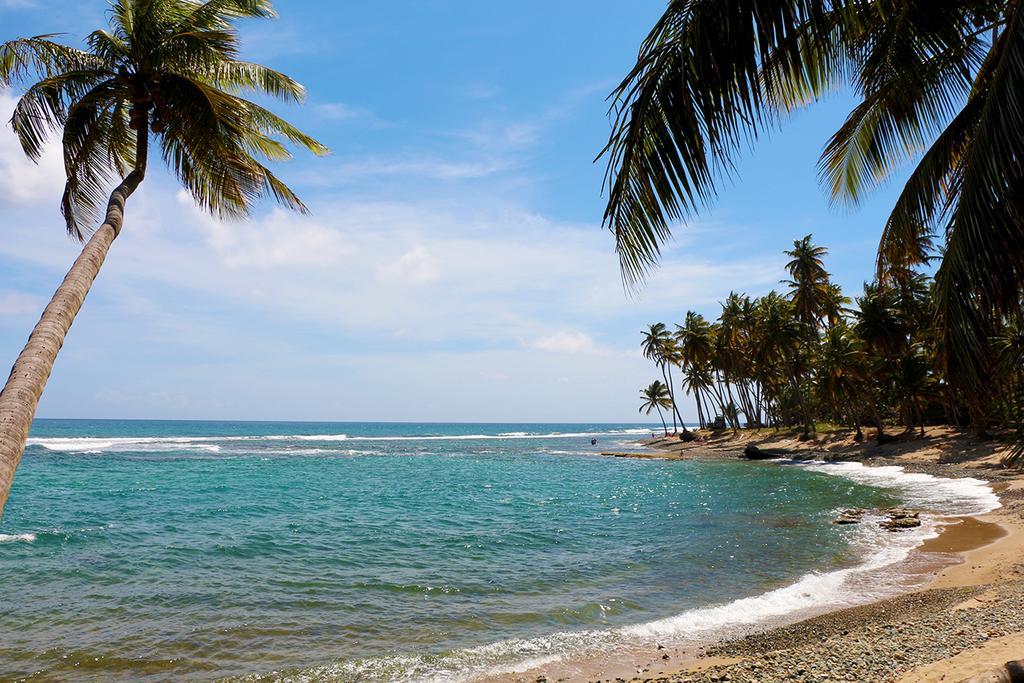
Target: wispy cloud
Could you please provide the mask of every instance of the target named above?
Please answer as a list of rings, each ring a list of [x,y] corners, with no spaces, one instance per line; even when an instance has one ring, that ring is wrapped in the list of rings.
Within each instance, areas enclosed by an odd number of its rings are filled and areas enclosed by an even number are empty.
[[[590,335],[582,332],[561,331],[548,335],[539,337],[529,342],[527,346],[532,349],[548,352],[571,354],[606,355],[611,351],[605,347],[598,345]]]
[[[20,316],[41,313],[43,302],[41,298],[24,292],[8,290],[0,290],[0,316]]]
[[[423,245],[417,245],[400,256],[397,260],[380,266],[379,271],[381,278],[390,282],[398,281],[422,285],[438,280],[441,275],[441,269],[437,261]]]
[[[381,178],[407,178],[436,181],[454,181],[489,177],[511,169],[512,161],[502,159],[448,159],[429,156],[398,156],[393,158],[375,157],[322,164],[325,168],[300,175],[299,179],[303,184],[319,188],[333,187]]]
[[[317,102],[310,105],[313,112],[319,118],[337,123],[342,122],[361,121],[378,123],[370,111],[340,102]]]

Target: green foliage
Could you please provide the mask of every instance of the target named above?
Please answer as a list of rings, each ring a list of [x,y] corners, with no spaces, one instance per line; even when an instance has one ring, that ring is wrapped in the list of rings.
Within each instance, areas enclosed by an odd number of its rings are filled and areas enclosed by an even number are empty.
[[[910,432],[941,419],[963,425],[969,418],[979,431],[991,426],[1024,429],[1019,417],[1024,411],[1024,312],[993,322],[1001,332],[990,339],[988,353],[998,360],[988,382],[990,399],[981,411],[977,402],[951,389],[938,321],[934,315],[936,288],[931,278],[909,269],[898,282],[867,282],[853,309],[824,266],[827,250],[814,244],[809,236],[796,242],[787,269],[790,275],[788,296],[772,291],[757,299],[732,292],[722,304],[719,320],[712,322],[690,310],[674,335],[676,354],[658,357],[660,363],[675,364],[681,371],[681,388],[694,398],[701,427],[713,424],[718,417],[731,427],[811,430],[853,428],[861,435],[864,424],[872,424],[880,435],[887,424],[902,424]],[[670,343],[666,326],[660,323],[645,334],[645,350],[656,337],[662,346]],[[1010,459],[1024,460],[1024,437]]]
[[[61,134],[67,180],[61,206],[70,234],[82,239],[96,224],[111,184],[133,170],[144,172],[146,143],[151,132],[157,139],[164,161],[201,206],[219,217],[246,217],[257,200],[268,195],[290,208],[305,212],[304,203],[263,164],[291,158],[285,142],[325,155],[326,147],[243,95],[251,93],[299,103],[306,95],[301,85],[278,71],[238,59],[240,45],[234,22],[241,19],[263,19],[275,16],[269,0],[119,0],[111,4],[108,28],[87,35],[85,50],[62,45],[50,35],[12,40],[0,45],[0,87],[27,82],[27,87],[16,105],[11,124],[27,156],[38,159],[51,135]]]
[[[658,260],[661,244],[670,236],[672,223],[690,218],[713,200],[720,177],[730,175],[739,152],[791,113],[839,87],[850,87],[861,99],[825,146],[819,163],[821,182],[833,201],[856,204],[909,161],[916,163],[883,228],[878,254],[878,284],[899,290],[916,267],[941,256],[929,304],[946,380],[974,412],[987,410],[990,377],[999,361],[990,342],[1005,321],[1018,315],[1024,290],[1024,215],[1020,210],[1024,185],[1020,171],[1024,145],[1024,4],[1016,0],[756,0],[740,3],[715,0],[672,0],[641,46],[636,64],[612,94],[613,131],[603,154],[607,161],[605,225],[613,232],[625,281],[635,285]],[[805,269],[814,259],[794,257],[793,283],[800,283],[793,303],[805,324],[820,310],[825,296]]]

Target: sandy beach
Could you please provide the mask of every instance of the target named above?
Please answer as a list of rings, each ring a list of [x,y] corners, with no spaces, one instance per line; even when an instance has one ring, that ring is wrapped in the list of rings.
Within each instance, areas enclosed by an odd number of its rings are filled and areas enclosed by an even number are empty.
[[[635,453],[605,453],[615,457],[664,458],[737,458],[747,445],[784,450],[790,457],[862,461],[868,466],[899,465],[906,470],[950,478],[970,477],[987,481],[1000,498],[1002,508],[976,517],[949,518],[939,534],[914,551],[925,575],[922,589],[866,605],[826,613],[792,624],[777,626],[718,642],[696,652],[672,650],[636,654],[630,661],[605,660],[580,667],[575,674],[532,671],[510,678],[517,681],[585,680],[606,683],[676,683],[794,681],[932,682],[961,681],[1024,657],[1024,475],[999,466],[1006,448],[1001,442],[982,440],[950,428],[933,428],[925,438],[901,439],[891,444],[856,443],[849,433],[830,433],[805,442],[793,435],[770,432],[706,435],[698,442],[683,443],[675,438],[656,438],[642,442],[651,450]]]
[[[904,683],[963,680],[1024,656],[1024,479],[1019,472],[1004,470],[998,465],[1005,448],[998,441],[983,441],[948,428],[935,428],[924,438],[909,439],[882,446],[855,443],[849,434],[830,434],[813,441],[801,441],[791,435],[759,434],[722,435],[692,444],[658,438],[651,443],[662,457],[735,457],[747,445],[785,449],[796,457],[818,455],[838,459],[859,459],[870,465],[901,465],[904,469],[949,477],[969,476],[989,481],[1004,507],[980,517],[963,518],[920,547],[919,553],[954,553],[959,563],[937,571],[926,589],[869,605],[831,613],[794,624],[719,643],[704,650],[702,661],[644,672],[631,680],[640,682],[767,681],[897,681]]]

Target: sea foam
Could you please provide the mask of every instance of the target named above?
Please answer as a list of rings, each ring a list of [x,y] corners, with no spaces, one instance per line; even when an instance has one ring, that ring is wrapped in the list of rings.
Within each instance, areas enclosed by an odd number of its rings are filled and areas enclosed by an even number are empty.
[[[836,461],[801,461],[779,460],[780,465],[793,465],[824,474],[843,477],[865,485],[897,491],[907,507],[940,512],[948,516],[966,516],[983,514],[1002,507],[998,497],[987,483],[975,478],[945,478],[923,473],[909,473],[900,466],[867,466],[860,462]]]

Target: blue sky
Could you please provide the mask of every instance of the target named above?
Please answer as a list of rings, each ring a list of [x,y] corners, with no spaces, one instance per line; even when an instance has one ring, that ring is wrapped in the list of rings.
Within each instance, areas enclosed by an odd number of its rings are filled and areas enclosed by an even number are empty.
[[[278,0],[279,20],[243,25],[249,58],[280,68],[308,86],[307,104],[276,108],[333,149],[330,158],[299,157],[275,170],[303,196],[314,214],[298,217],[266,204],[249,223],[219,223],[201,214],[154,159],[145,184],[128,206],[126,225],[64,347],[39,409],[40,417],[482,421],[636,421],[639,389],[658,375],[638,353],[639,332],[649,321],[681,322],[687,308],[713,315],[731,288],[757,296],[784,278],[782,250],[808,232],[831,249],[827,265],[850,294],[870,275],[880,229],[899,184],[888,185],[855,210],[830,207],[816,177],[817,155],[852,104],[844,92],[798,115],[744,156],[735,179],[724,184],[714,208],[676,232],[662,266],[632,298],[621,289],[611,235],[601,229],[603,165],[592,162],[610,132],[604,98],[633,63],[639,43],[665,4],[654,0],[527,0],[505,4],[439,0],[381,3]],[[37,166],[26,162],[7,127],[0,132],[0,361],[10,363],[79,248],[65,236],[58,206],[63,174],[56,149]],[[0,0],[4,38],[63,30],[72,44],[105,21],[103,0]],[[6,122],[16,93],[0,93],[0,114]]]

